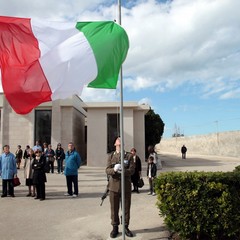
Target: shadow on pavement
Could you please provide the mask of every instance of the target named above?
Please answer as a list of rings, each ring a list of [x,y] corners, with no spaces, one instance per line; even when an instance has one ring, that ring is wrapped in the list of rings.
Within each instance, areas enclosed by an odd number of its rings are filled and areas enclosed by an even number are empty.
[[[154,232],[161,232],[168,231],[168,229],[164,226],[159,226],[161,227],[150,228],[140,229],[134,230],[134,233],[138,234],[139,233]]]

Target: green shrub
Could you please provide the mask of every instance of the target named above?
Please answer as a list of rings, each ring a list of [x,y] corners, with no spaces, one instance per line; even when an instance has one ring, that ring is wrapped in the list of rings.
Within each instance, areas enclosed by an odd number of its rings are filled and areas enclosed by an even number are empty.
[[[155,186],[158,199],[157,205],[160,211],[160,215],[164,217],[164,221],[170,230],[179,234],[182,239],[234,240],[240,239],[240,176],[239,172],[173,172],[169,173],[162,173],[156,180],[156,184]]]
[[[240,166],[236,166],[234,170],[232,171],[235,172],[240,172]]]

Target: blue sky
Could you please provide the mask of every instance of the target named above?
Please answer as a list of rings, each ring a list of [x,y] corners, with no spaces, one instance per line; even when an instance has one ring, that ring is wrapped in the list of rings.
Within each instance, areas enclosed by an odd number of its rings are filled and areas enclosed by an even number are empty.
[[[148,104],[160,115],[165,124],[164,137],[170,137],[176,129],[187,136],[225,131],[240,130],[240,16],[239,12],[240,6],[240,0],[184,0],[162,1],[145,0],[133,1],[127,0],[122,2],[122,25],[128,33],[130,43],[130,47],[127,58],[123,66],[124,101],[133,101]],[[89,21],[98,20],[111,20],[118,19],[117,1],[86,0],[43,0],[38,2],[26,0],[0,0],[0,15],[40,18],[51,20]],[[85,88],[81,96],[84,101],[119,101],[119,90],[102,90]]]

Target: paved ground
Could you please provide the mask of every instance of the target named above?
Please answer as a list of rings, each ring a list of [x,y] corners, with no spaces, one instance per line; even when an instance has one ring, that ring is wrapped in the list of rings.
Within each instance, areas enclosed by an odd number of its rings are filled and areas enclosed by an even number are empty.
[[[75,199],[63,196],[66,191],[65,176],[56,174],[48,174],[46,187],[47,199],[41,202],[32,198],[26,197],[27,191],[23,177],[23,171],[21,168],[18,174],[22,182],[21,186],[15,188],[15,198],[9,198],[0,199],[0,240],[53,240],[84,239],[103,240],[110,239],[109,234],[111,230],[109,198],[105,199],[103,206],[100,206],[100,199],[105,189],[106,183],[106,177],[104,168],[92,168],[84,166],[79,170],[79,183],[80,197]],[[156,201],[156,197],[147,195],[148,187],[146,176],[146,163],[143,163],[143,172],[145,184],[140,193],[132,195],[131,219],[130,229],[135,233],[132,239],[141,240],[165,240],[169,238],[169,233],[163,223],[163,219],[159,216],[158,211],[155,205]],[[232,158],[211,157],[197,156],[187,156],[187,160],[183,160],[178,156],[171,155],[163,152],[160,156],[163,161],[163,171],[191,171],[196,170],[203,171],[230,171],[240,164],[240,159]],[[120,233],[117,239],[123,239]]]

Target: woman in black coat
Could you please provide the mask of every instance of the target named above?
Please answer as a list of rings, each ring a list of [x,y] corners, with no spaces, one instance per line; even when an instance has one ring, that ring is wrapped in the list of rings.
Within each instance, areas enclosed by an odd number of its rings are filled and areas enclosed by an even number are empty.
[[[55,156],[57,161],[57,164],[58,174],[62,173],[63,175],[63,162],[65,158],[65,155],[64,150],[61,146],[61,143],[58,143],[57,146],[57,148],[55,152]]]
[[[136,192],[139,193],[138,184],[139,180],[141,176],[142,166],[141,167],[141,162],[140,158],[136,155],[136,150],[137,149],[133,148],[132,147],[131,152],[133,159],[135,167],[135,171],[133,175],[132,174],[131,179],[133,184],[134,190],[133,188],[132,192]]]
[[[36,199],[40,199],[40,201],[45,200],[45,182],[47,181],[45,171],[46,160],[45,157],[42,156],[42,152],[40,150],[36,150],[35,153],[35,157],[32,164],[32,168],[34,169],[33,178],[33,183],[36,187],[37,195],[35,198]]]

